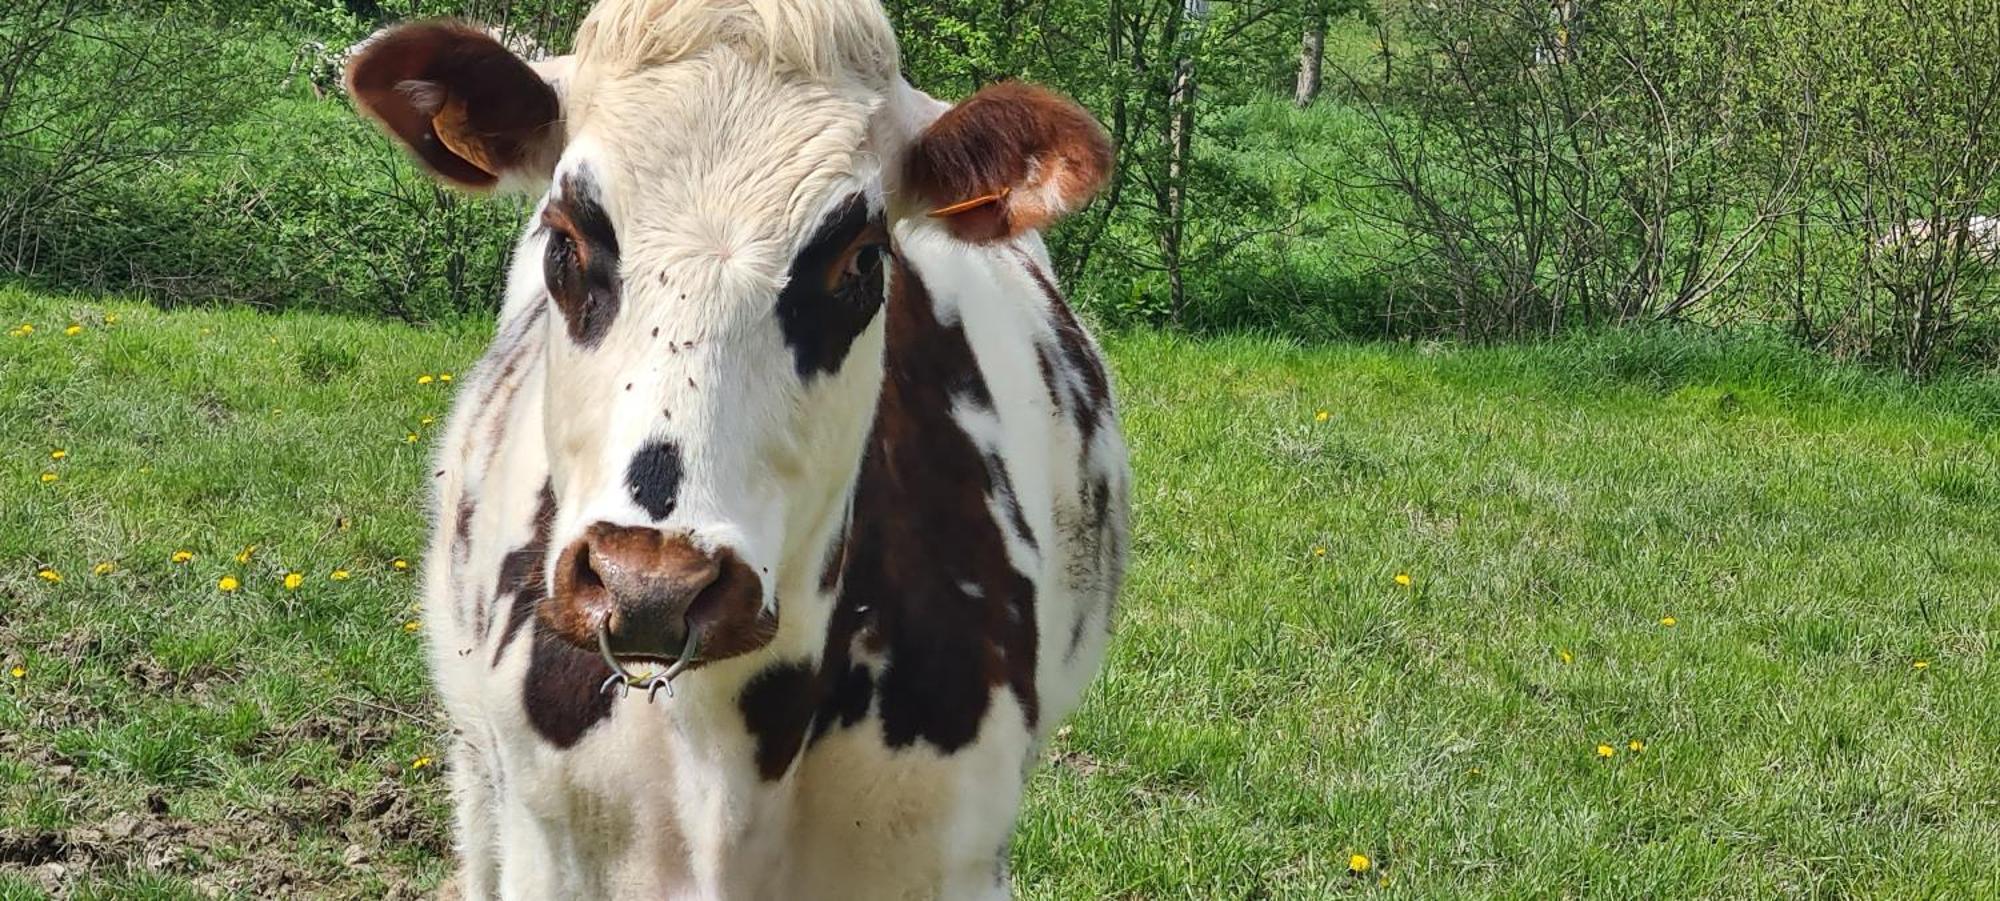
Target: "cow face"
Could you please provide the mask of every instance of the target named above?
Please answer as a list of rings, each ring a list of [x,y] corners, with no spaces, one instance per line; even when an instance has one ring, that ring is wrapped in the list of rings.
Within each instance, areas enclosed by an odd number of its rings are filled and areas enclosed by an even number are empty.
[[[1020,84],[993,87],[948,112],[900,82],[887,21],[872,3],[800,5],[802,21],[771,22],[722,2],[645,9],[653,19],[635,19],[625,4],[601,3],[578,35],[578,55],[530,67],[469,27],[430,22],[391,30],[372,42],[349,70],[349,87],[363,107],[441,179],[477,191],[513,183],[547,186],[529,237],[517,252],[539,261],[548,307],[545,437],[557,506],[544,624],[583,647],[603,641],[620,657],[673,659],[691,643],[703,663],[748,652],[772,640],[783,600],[815,597],[860,459],[882,381],[883,315],[902,266],[893,236],[928,228],[973,243],[1007,240],[1085,201],[1108,173],[1110,150],[1095,122],[1070,102]]]

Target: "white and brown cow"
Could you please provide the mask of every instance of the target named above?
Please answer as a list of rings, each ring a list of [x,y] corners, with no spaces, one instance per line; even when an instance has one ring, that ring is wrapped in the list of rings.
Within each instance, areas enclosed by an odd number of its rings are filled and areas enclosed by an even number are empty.
[[[461,892],[479,898],[964,898],[1008,895],[1007,850],[1025,779],[1047,734],[1074,708],[1101,661],[1127,546],[1128,465],[1100,355],[1056,291],[1038,229],[1086,201],[1107,177],[1111,150],[1096,123],[1071,102],[1030,86],[999,84],[947,108],[900,78],[895,40],[878,0],[605,0],[579,30],[576,55],[528,66],[476,29],[442,22],[400,26],[371,43],[348,72],[356,101],[442,180],[476,190],[511,184],[545,194],[517,248],[495,341],[460,397],[436,466],[437,525],[427,564],[426,621],[437,682],[451,720]],[[669,692],[621,691],[621,673],[672,664]]]

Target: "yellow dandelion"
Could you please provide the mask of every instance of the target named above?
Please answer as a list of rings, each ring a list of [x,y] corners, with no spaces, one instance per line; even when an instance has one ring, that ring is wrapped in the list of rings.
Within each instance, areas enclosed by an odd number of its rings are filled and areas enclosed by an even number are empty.
[[[431,416],[425,416],[420,419],[420,425],[427,426],[432,425],[435,421],[435,417]]]
[[[446,372],[438,374],[438,380],[441,382],[448,383],[453,381],[453,377],[452,373]]]
[[[417,385],[426,385],[430,384],[434,381],[434,377],[429,374],[422,374],[416,380]]]
[[[416,757],[411,763],[411,769],[423,769],[431,766],[434,762],[431,756],[426,755]]]
[[[411,620],[404,623],[402,628],[406,632],[415,633],[420,627],[420,621],[416,620]]]
[[[1324,557],[1328,550],[1323,546],[1315,546],[1312,550],[1313,555],[1316,557]]]
[[[304,578],[301,572],[292,571],[287,573],[283,578],[282,583],[285,590],[290,591],[296,590],[303,584]]]
[[[36,573],[37,577],[46,582],[52,584],[60,584],[63,580],[63,576],[57,571],[48,567],[42,567]]]
[[[1677,625],[1677,619],[1670,615],[1661,618],[1659,622],[1662,626],[1671,628]]]
[[[405,558],[395,558],[391,563],[392,568],[399,571],[404,571],[410,569],[410,564]]]
[[[188,564],[194,557],[194,553],[189,550],[182,549],[174,551],[170,559],[173,564]]]
[[[68,451],[63,448],[57,448],[50,451],[50,460],[59,461],[65,459],[68,455]]]
[[[1563,664],[1568,665],[1573,664],[1574,656],[1568,649],[1559,649],[1559,658]]]
[[[256,544],[247,545],[234,556],[235,561],[240,565],[248,565],[258,547]]]
[[[1917,660],[1912,663],[1912,669],[1919,670],[1924,670],[1929,668],[1930,664],[1928,660]]]
[[[112,325],[118,323],[120,316],[116,313],[108,313],[103,318],[103,323],[106,325]]]
[[[217,586],[220,591],[227,593],[234,592],[240,588],[240,580],[234,576],[224,576],[218,580]]]
[[[41,483],[46,484],[55,482],[59,480],[60,475],[53,471],[43,471],[40,475],[39,479]]]
[[[1349,872],[1355,874],[1367,873],[1373,866],[1373,861],[1364,854],[1356,853],[1350,856],[1349,862]]]
[[[24,679],[28,672],[24,667],[18,665],[10,668],[9,675],[16,680]]]
[[[1610,758],[1616,755],[1616,750],[1612,745],[1599,743],[1596,747],[1596,755],[1600,758]]]
[[[73,323],[64,329],[64,335],[73,337],[81,334],[84,329],[82,325]]]
[[[1627,742],[1627,749],[1634,753],[1643,752],[1647,744],[1642,740],[1634,738]]]
[[[1409,587],[1412,583],[1412,579],[1410,575],[1406,573],[1399,573],[1394,576],[1394,580],[1397,585],[1403,587]]]
[[[1322,409],[1317,411],[1314,418],[1316,422],[1324,423],[1330,420],[1330,411]]]
[[[15,337],[25,337],[33,334],[35,330],[33,325],[28,323],[24,323],[9,331],[9,335]]]
[[[420,440],[420,436],[415,432],[406,433],[405,442],[411,444],[415,444]]]
[[[330,574],[329,578],[333,581],[339,582],[348,580],[352,575],[347,569],[335,569]]]
[[[94,565],[92,572],[94,576],[102,576],[110,574],[115,570],[115,565],[109,561],[102,561]]]

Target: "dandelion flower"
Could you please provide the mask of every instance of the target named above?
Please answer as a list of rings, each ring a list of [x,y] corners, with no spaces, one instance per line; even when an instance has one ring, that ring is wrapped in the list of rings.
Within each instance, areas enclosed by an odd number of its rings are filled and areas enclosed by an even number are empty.
[[[429,374],[422,374],[416,380],[417,385],[429,385],[434,381],[434,377]]]
[[[1312,551],[1315,557],[1324,557],[1328,550],[1323,546],[1315,546]]]
[[[435,417],[431,416],[425,416],[420,419],[420,425],[427,426],[432,425],[435,421]]]
[[[1600,758],[1611,758],[1616,755],[1616,750],[1612,745],[1600,743],[1596,747],[1596,755]]]
[[[1645,741],[1634,738],[1627,742],[1627,749],[1634,753],[1642,752],[1646,746]]]
[[[333,581],[339,582],[348,580],[352,575],[348,570],[337,568],[331,572],[329,578]]]
[[[1399,573],[1394,576],[1394,580],[1397,585],[1403,587],[1409,587],[1412,583],[1412,579],[1410,575],[1406,573]]]
[[[60,584],[63,580],[63,576],[57,571],[48,567],[42,567],[37,572],[37,577],[46,582],[52,584]]]
[[[9,331],[11,337],[25,337],[33,334],[35,330],[33,325],[28,323],[24,323]]]
[[[405,442],[411,444],[415,444],[421,439],[417,432],[408,432],[405,437]]]
[[[1915,660],[1912,665],[1912,669],[1919,670],[1924,670],[1929,668],[1930,664],[1928,660]]]
[[[1671,628],[1677,625],[1677,619],[1670,615],[1661,618],[1659,622],[1662,626]]]
[[[194,552],[182,549],[174,551],[170,559],[173,564],[188,564],[194,557]]]
[[[64,335],[73,337],[81,334],[84,329],[82,325],[73,323],[64,329]]]
[[[416,757],[411,763],[411,769],[422,769],[431,766],[434,762],[431,756],[425,755]]]
[[[240,565],[247,565],[258,547],[255,543],[246,546],[234,556],[235,561]]]
[[[63,448],[57,448],[50,451],[50,460],[59,461],[65,459],[68,455],[68,451]]]
[[[409,569],[410,565],[406,559],[398,557],[391,561],[392,568],[399,571],[404,571]]]
[[[1562,663],[1566,665],[1573,664],[1574,656],[1568,649],[1559,649],[1559,657]]]
[[[1314,418],[1316,422],[1324,423],[1330,420],[1330,411],[1322,409],[1317,411]]]
[[[109,561],[102,561],[94,565],[92,572],[94,576],[102,576],[110,574],[115,570],[115,565]]]
[[[415,633],[420,627],[420,621],[416,620],[411,620],[404,623],[402,629],[407,632]]]
[[[24,667],[18,665],[10,668],[9,675],[16,680],[24,679],[27,673]]]
[[[1351,854],[1349,861],[1349,872],[1355,874],[1367,873],[1373,866],[1372,860],[1364,854]]]
[[[234,576],[224,576],[218,581],[217,586],[220,591],[227,593],[234,592],[240,588],[240,581]]]
[[[115,313],[108,313],[102,318],[105,325],[111,325],[116,324],[119,320],[119,314]]]
[[[39,478],[40,482],[44,484],[52,483],[59,480],[60,475],[53,471],[43,471]]]
[[[304,578],[302,574],[296,571],[286,573],[283,578],[282,583],[286,591],[295,591],[303,584]]]
[[[453,377],[452,373],[447,372],[438,374],[438,381],[448,383],[453,381]]]

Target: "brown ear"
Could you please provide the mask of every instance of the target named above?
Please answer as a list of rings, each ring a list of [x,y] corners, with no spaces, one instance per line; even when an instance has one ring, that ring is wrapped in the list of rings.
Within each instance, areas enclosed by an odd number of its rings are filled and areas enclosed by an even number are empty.
[[[561,110],[557,92],[530,66],[479,29],[461,23],[436,21],[393,27],[368,40],[348,66],[346,85],[358,104],[439,178],[470,190],[490,190],[509,174],[547,177],[562,149]]]
[[[1074,102],[1044,88],[1015,82],[991,85],[948,110],[919,135],[904,163],[904,185],[962,240],[984,242],[1004,240],[1029,230],[1041,229],[1085,204],[1109,179],[1114,161],[1110,141],[1094,118]]]

